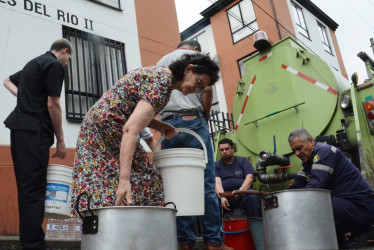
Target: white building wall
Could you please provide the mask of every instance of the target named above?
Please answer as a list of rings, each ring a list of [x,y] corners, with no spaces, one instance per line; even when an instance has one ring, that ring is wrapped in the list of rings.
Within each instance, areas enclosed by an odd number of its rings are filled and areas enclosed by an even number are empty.
[[[209,55],[213,58],[217,59],[218,62],[219,58],[216,49],[213,33],[211,25],[207,25],[207,26],[200,30],[198,32],[191,36],[183,40],[187,40],[196,39],[200,43],[201,47],[203,53],[209,53]],[[218,105],[214,105],[211,110],[220,112],[224,112],[227,113],[227,106],[224,91],[223,85],[221,77],[220,78],[215,84],[213,90],[214,88],[213,104],[217,102],[218,102]]]
[[[54,40],[62,37],[62,25],[68,26],[103,37],[115,40],[125,44],[126,62],[128,71],[140,67],[141,63],[134,0],[121,0],[122,11],[117,10],[86,0],[38,0],[37,2],[32,0],[6,0],[0,2],[0,95],[0,145],[10,145],[10,133],[3,123],[3,122],[16,105],[16,98],[8,92],[2,83],[5,78],[22,69],[25,64],[30,60],[48,51]],[[80,123],[66,121],[64,86],[60,98],[63,111],[63,126],[65,138],[65,143],[68,148],[75,148]]]
[[[294,27],[296,37],[299,42],[305,47],[313,52],[323,60],[327,62],[330,66],[337,70],[341,73],[341,71],[335,51],[334,45],[333,45],[328,26],[326,25],[315,16],[302,6],[295,1],[296,5],[298,5],[302,9],[305,20],[306,25],[309,33],[310,38],[307,38],[298,32],[296,21],[292,8],[291,0],[287,0],[288,5]],[[318,21],[326,27],[326,30],[332,51],[332,53],[325,51],[323,46],[317,21]]]

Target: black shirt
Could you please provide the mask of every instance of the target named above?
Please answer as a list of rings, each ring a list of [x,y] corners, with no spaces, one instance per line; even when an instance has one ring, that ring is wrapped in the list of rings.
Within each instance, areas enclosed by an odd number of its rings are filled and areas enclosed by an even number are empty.
[[[36,131],[38,127],[41,123],[45,123],[49,127],[53,129],[48,110],[47,104],[48,100],[48,96],[60,96],[64,77],[64,68],[52,52],[49,51],[44,54],[31,60],[25,66],[22,70],[14,74],[9,77],[12,83],[18,87],[17,100],[17,104],[14,110],[7,118],[4,122],[6,126],[11,129],[21,130]]]

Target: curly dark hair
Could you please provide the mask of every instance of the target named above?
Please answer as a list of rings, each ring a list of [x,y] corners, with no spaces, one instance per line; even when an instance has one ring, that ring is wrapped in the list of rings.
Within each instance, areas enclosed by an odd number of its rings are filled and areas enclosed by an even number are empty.
[[[172,73],[176,80],[182,80],[184,76],[184,72],[186,67],[190,64],[194,64],[194,72],[202,74],[203,73],[208,74],[211,78],[210,85],[213,85],[219,78],[219,68],[218,63],[207,55],[200,53],[196,54],[185,54],[178,60],[169,65],[169,69],[173,72]]]

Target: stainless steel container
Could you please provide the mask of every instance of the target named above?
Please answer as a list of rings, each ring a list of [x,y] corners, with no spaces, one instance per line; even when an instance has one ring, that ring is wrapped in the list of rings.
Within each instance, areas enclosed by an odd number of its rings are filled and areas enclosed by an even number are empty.
[[[175,208],[161,207],[129,206],[108,207],[90,210],[85,213],[86,217],[80,214],[83,219],[83,227],[81,241],[81,249],[84,250],[170,250],[176,250],[178,246],[176,224],[176,214],[177,210]]]
[[[264,225],[265,241],[265,248],[268,250],[274,250],[285,249],[289,250],[314,249],[338,249],[331,199],[331,191],[320,189],[296,189],[270,193],[270,194],[262,196],[263,221]]]

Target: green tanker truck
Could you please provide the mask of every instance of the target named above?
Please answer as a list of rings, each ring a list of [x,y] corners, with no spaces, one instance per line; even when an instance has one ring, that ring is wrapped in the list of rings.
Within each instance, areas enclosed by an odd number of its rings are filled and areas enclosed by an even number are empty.
[[[260,50],[244,62],[246,71],[244,77],[238,82],[234,102],[233,111],[234,129],[219,133],[216,137],[216,143],[223,138],[230,138],[236,145],[236,155],[249,158],[257,173],[256,189],[263,184],[269,184],[272,191],[286,188],[301,168],[301,161],[292,152],[288,143],[288,136],[291,131],[298,128],[306,128],[316,140],[334,145],[342,150],[360,170],[365,179],[374,187],[374,80],[373,76],[374,62],[363,51],[357,55],[363,60],[368,71],[369,79],[362,83],[357,84],[357,74],[352,75],[351,83],[324,61],[307,50],[294,39],[288,37],[276,43],[271,45],[265,40],[254,44]],[[215,150],[217,160],[220,154]]]

